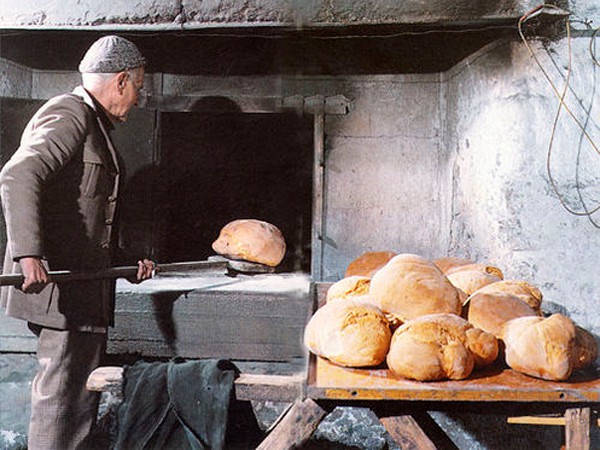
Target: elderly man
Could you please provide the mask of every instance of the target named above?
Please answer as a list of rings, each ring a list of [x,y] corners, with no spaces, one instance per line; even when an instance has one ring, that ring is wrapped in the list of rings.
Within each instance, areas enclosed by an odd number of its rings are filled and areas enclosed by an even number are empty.
[[[39,337],[37,354],[39,369],[32,383],[32,407],[27,448],[58,450],[89,447],[85,442],[95,422],[99,395],[86,391],[85,384],[89,373],[98,366],[105,349],[107,327],[112,325],[114,308],[114,280],[97,280],[52,284],[47,270],[91,270],[109,267],[117,235],[117,209],[122,169],[120,159],[109,135],[114,123],[125,121],[131,108],[137,104],[143,84],[145,60],[132,42],[117,36],[104,36],[91,46],[80,63],[83,83],[71,93],[52,98],[40,108],[27,125],[19,147],[0,173],[0,191],[7,230],[7,247],[3,271],[9,273],[22,272],[25,282],[19,289],[3,287],[2,298],[7,314],[27,321],[30,329]],[[138,261],[137,282],[151,277],[154,263],[145,259]]]

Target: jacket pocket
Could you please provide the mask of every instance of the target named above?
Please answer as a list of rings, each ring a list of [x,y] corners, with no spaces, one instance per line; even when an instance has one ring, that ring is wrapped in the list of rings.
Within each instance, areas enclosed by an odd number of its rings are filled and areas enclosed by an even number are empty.
[[[84,161],[81,188],[82,195],[89,198],[101,195],[105,196],[108,195],[112,192],[112,177],[102,164],[96,162]]]

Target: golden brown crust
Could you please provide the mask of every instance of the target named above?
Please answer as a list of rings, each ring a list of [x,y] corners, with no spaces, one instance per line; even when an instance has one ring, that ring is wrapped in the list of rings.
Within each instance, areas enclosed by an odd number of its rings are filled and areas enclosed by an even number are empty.
[[[468,300],[468,307],[467,320],[476,327],[494,335],[499,338],[501,327],[508,321],[519,317],[530,316],[537,316],[536,312],[526,303],[516,296],[508,293],[501,292],[488,294],[480,290],[471,295]]]
[[[573,370],[584,368],[593,364],[598,356],[598,345],[593,335],[582,327],[576,326],[575,329],[575,351],[573,361]]]
[[[218,237],[212,244],[213,250],[219,254],[232,259],[236,259],[259,263],[274,267],[280,264],[285,255],[286,247],[285,241],[281,232],[275,225],[262,221],[254,219],[238,219],[227,224],[222,228]]]
[[[483,287],[479,290],[479,293],[493,294],[496,293],[505,293],[515,295],[534,309],[538,315],[542,315],[541,308],[542,300],[543,296],[541,291],[536,287],[525,281],[521,280],[502,280]]]
[[[441,321],[414,320],[404,324],[394,332],[386,360],[389,368],[393,374],[399,377],[413,379],[421,381],[432,381],[446,379],[464,379],[470,375],[474,367],[474,360],[473,356],[464,343],[464,333],[458,328],[449,325]]]
[[[478,328],[473,327],[465,331],[467,346],[474,356],[476,367],[484,367],[493,364],[498,357],[500,350],[498,339],[492,334],[484,331]]]
[[[310,351],[337,364],[349,367],[362,367],[379,365],[384,361],[389,348],[391,333],[388,321],[385,316],[377,307],[347,298],[347,301],[334,301],[327,303],[315,312],[305,328],[304,343]]]
[[[572,374],[575,349],[575,326],[569,318],[560,314],[554,314],[547,318],[537,316],[517,318],[507,322],[502,328],[502,339],[505,345],[505,357],[507,365],[515,370],[534,377],[556,381],[566,380]]]
[[[481,263],[471,263],[450,269],[445,273],[448,275],[461,271],[478,271],[482,273],[493,275],[500,279],[504,279],[504,276],[502,270],[495,266],[487,264]]]
[[[456,334],[471,352],[474,358],[476,367],[483,367],[491,364],[497,359],[499,352],[499,347],[497,338],[493,335],[475,327],[465,319],[454,314],[432,314],[417,318],[412,320],[411,323],[420,322],[428,322],[437,323],[456,330]]]
[[[336,282],[330,286],[327,292],[326,299],[327,302],[338,299],[344,300],[350,298],[361,297],[368,294],[371,279],[369,277],[361,276],[348,276]]]
[[[447,313],[460,314],[461,304],[457,290],[448,280],[437,266],[421,256],[412,254],[401,254],[396,256],[377,272],[371,280],[370,295],[377,306],[387,313],[391,313],[405,321],[427,314],[440,313]]]
[[[468,296],[483,287],[501,280],[503,279],[497,275],[499,273],[490,266],[476,267],[467,265],[453,269],[446,273],[448,280],[458,289]]]
[[[395,252],[387,251],[376,251],[374,252],[366,252],[355,259],[349,264],[345,273],[345,277],[354,276],[356,275],[361,276],[372,277],[376,271],[382,267],[397,254]]]
[[[473,263],[471,260],[463,258],[449,256],[447,257],[442,257],[434,259],[433,263],[444,273],[451,269]]]

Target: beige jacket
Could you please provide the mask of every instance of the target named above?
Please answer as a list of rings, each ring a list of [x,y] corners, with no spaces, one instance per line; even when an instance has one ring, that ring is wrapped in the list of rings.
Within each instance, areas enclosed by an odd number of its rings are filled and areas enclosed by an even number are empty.
[[[43,258],[50,270],[87,270],[109,266],[115,233],[114,226],[119,186],[119,159],[94,101],[81,86],[71,93],[52,98],[40,108],[27,125],[19,147],[0,173],[0,192],[7,231],[7,248],[4,265],[4,273],[20,273],[18,259],[25,256],[37,256]],[[49,284],[40,294],[26,294],[12,287],[2,288],[1,299],[8,315],[57,329],[95,329],[113,324],[114,282],[103,280]]]

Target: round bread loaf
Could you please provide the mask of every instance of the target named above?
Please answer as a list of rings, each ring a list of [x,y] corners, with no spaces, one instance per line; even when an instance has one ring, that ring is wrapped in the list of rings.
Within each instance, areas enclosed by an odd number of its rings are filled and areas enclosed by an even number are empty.
[[[433,263],[444,273],[453,268],[474,263],[471,260],[463,258],[449,256],[447,257],[442,257],[434,259]]]
[[[460,271],[467,271],[471,270],[480,271],[480,272],[494,275],[502,280],[504,278],[504,274],[499,268],[492,265],[481,263],[472,263],[470,264],[463,265],[456,267],[452,268],[446,271],[447,275],[453,273]]]
[[[575,353],[573,363],[573,370],[575,370],[587,367],[593,364],[596,360],[598,356],[598,345],[593,335],[582,327],[575,326]]]
[[[498,292],[486,293],[479,289],[467,299],[468,305],[467,320],[476,327],[494,335],[498,338],[500,334],[501,328],[507,321],[520,317],[531,316],[537,316],[536,312],[526,303],[518,297],[512,294],[504,292]]]
[[[493,335],[475,327],[465,319],[454,314],[429,314],[431,315],[422,316],[412,320],[411,323],[420,322],[433,322],[445,326],[455,328],[455,333],[472,353],[475,363],[475,367],[483,367],[492,364],[498,356],[499,352],[499,347],[497,338]]]
[[[372,277],[376,271],[382,267],[391,259],[396,256],[396,252],[386,251],[378,251],[376,252],[367,252],[361,255],[349,264],[345,273],[345,277],[357,275],[360,276]]]
[[[511,294],[519,298],[530,306],[538,315],[542,315],[541,306],[543,296],[539,289],[525,281],[517,280],[502,280],[487,285],[479,289],[478,293],[485,294],[504,293]]]
[[[531,317],[521,317],[506,322],[502,328],[501,337],[505,346],[505,357],[507,365],[517,371],[531,376],[548,380],[560,381],[565,380],[571,375],[573,368],[573,362],[576,358],[575,353],[575,326],[571,320],[562,314],[554,314],[547,318],[537,316]]]
[[[326,296],[326,302],[350,299],[367,303],[377,306],[369,294],[370,278],[362,276],[349,276],[338,281],[331,285],[328,290]],[[402,322],[398,317],[390,313],[384,313],[387,319],[391,330],[395,330]]]
[[[372,277],[369,294],[377,306],[385,312],[393,314],[405,321],[427,314],[444,313],[460,314],[461,308],[458,291],[448,280],[437,266],[421,256],[412,254],[399,254],[393,258]]]
[[[417,319],[404,323],[394,332],[386,360],[390,370],[395,376],[423,381],[431,381],[447,379],[457,380],[467,378],[471,373],[474,367],[474,358],[471,352],[464,343],[464,333],[459,327],[455,327],[443,322]]]
[[[479,289],[485,286],[503,279],[503,275],[500,269],[493,266],[475,263],[456,267],[448,270],[445,274],[449,281],[458,289],[465,294],[463,301],[470,295]]]
[[[334,301],[327,303],[316,311],[309,321],[305,329],[304,342],[307,348],[312,352],[337,364],[349,367],[363,367],[379,365],[384,361],[390,345],[391,333],[388,322],[381,310],[372,305],[350,299],[344,301]]]
[[[326,301],[328,302],[337,299],[346,299],[351,298],[355,299],[368,295],[371,278],[363,276],[349,276],[338,281],[332,284],[329,288],[326,295]]]
[[[254,219],[238,219],[229,223],[222,228],[218,237],[213,243],[212,247],[215,252],[228,258],[248,261],[263,264],[274,267],[281,263],[286,251],[286,244],[283,236],[281,232],[275,225],[262,221]]]

